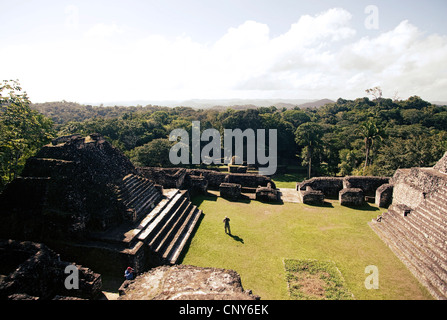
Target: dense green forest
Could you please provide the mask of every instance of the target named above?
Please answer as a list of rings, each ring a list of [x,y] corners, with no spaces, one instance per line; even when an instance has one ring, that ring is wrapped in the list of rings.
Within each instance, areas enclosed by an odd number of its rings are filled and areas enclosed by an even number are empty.
[[[190,132],[193,120],[200,121],[201,130],[215,128],[222,133],[224,129],[277,129],[278,164],[299,167],[308,175],[392,175],[397,168],[420,166],[432,166],[447,150],[447,106],[434,105],[416,96],[403,100],[395,100],[378,97],[364,97],[353,100],[341,99],[318,108],[278,108],[274,106],[236,110],[195,109],[187,107],[136,106],[126,107],[89,106],[66,101],[36,104],[32,104],[24,94],[20,95],[20,86],[12,88],[10,82],[4,82],[1,91],[16,90],[9,96],[1,98],[0,124],[1,128],[0,152],[2,186],[20,172],[25,160],[52,137],[78,133],[84,135],[97,132],[101,134],[124,153],[138,166],[171,166],[168,155],[173,142],[169,141],[168,136],[173,129],[182,128]],[[27,110],[24,115],[17,109]]]

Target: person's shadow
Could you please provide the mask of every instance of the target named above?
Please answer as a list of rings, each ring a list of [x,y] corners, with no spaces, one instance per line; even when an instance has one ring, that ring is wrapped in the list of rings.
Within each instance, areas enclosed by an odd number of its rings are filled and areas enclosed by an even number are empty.
[[[242,243],[243,244],[244,244],[244,240],[238,236],[231,234],[228,235],[234,239],[234,240]]]

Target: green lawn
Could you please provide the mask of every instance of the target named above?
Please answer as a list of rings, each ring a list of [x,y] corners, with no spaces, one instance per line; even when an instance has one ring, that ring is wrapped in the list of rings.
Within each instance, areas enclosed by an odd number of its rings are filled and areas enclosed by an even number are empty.
[[[268,204],[250,200],[233,202],[214,196],[197,196],[191,200],[203,210],[203,217],[182,263],[191,265],[232,269],[240,274],[244,288],[252,290],[263,299],[282,300],[290,299],[287,287],[286,274],[284,268],[284,259],[311,259],[334,262],[344,277],[348,289],[356,299],[385,299],[389,300],[402,299],[432,299],[429,294],[366,223],[385,210],[368,204],[360,210],[343,207],[334,200],[329,200],[325,206],[319,207],[293,203],[277,204]],[[365,268],[370,265],[378,266],[379,273],[379,289],[365,289],[365,281],[366,277]],[[232,236],[225,234],[222,220],[226,215],[230,217]]]

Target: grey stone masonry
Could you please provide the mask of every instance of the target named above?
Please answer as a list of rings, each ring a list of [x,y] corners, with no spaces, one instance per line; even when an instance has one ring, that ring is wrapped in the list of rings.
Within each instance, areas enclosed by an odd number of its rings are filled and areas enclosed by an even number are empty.
[[[364,204],[365,202],[365,198],[363,190],[359,188],[344,188],[346,189],[342,189],[339,193],[339,199],[340,205],[347,206],[360,206]]]
[[[375,203],[378,206],[384,208],[388,207],[392,202],[393,194],[393,190],[394,186],[391,184],[383,184],[376,190]]]
[[[318,190],[313,190],[310,186],[306,186],[306,190],[299,190],[298,192],[301,200],[303,204],[318,205],[322,205],[324,202],[324,195],[322,191]]]
[[[442,172],[445,164],[446,155],[432,168],[422,168],[398,169],[392,179],[394,185],[393,200],[387,211],[378,219],[372,220],[369,225],[435,298],[442,300],[447,300],[447,174]]]
[[[240,198],[241,194],[241,186],[240,184],[232,183],[221,183],[219,187],[220,195],[222,197],[230,199],[236,199]]]

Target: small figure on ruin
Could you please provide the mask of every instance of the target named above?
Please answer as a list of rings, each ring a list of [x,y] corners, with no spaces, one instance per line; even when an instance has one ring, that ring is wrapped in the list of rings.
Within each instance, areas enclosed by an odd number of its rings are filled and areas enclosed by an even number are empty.
[[[130,267],[128,267],[125,271],[124,275],[126,280],[133,280],[134,278],[134,269]]]

